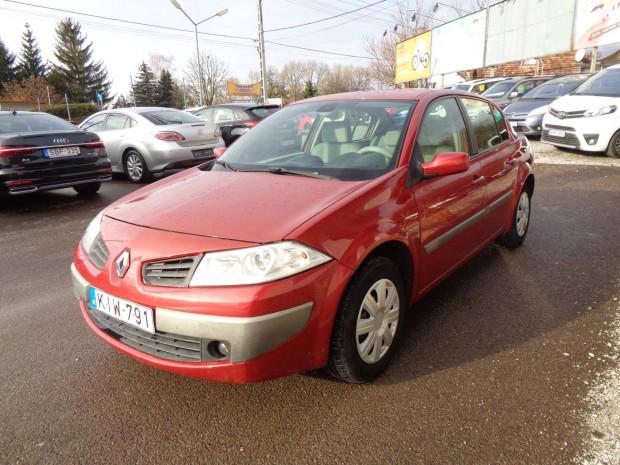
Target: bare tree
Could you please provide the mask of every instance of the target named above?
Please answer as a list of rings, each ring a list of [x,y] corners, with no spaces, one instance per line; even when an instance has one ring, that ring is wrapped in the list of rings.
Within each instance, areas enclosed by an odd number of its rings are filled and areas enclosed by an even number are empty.
[[[226,101],[226,81],[229,74],[228,66],[216,57],[200,53],[200,68],[195,57],[188,61],[185,72],[186,92],[186,97],[188,102],[188,106],[195,106],[200,104],[200,85],[202,85],[203,100],[205,105],[210,105],[221,102]],[[200,76],[199,68],[203,72]]]
[[[345,66],[339,64],[330,68],[323,79],[319,88],[320,95],[356,91],[363,91],[373,89],[373,79],[370,72],[367,68],[352,66],[351,65]]]
[[[285,90],[285,98],[287,103],[293,102],[301,99],[305,84],[307,73],[307,68],[304,62],[298,61],[292,61],[285,64],[280,74],[281,81]]]
[[[155,76],[159,76],[163,70],[167,70],[172,74],[174,70],[173,67],[174,56],[166,56],[158,54],[149,53],[149,65]]]

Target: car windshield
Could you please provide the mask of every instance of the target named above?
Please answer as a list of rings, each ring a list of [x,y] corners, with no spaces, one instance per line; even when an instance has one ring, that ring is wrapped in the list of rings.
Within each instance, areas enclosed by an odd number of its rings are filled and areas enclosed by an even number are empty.
[[[523,96],[523,99],[554,99],[567,94],[580,85],[583,81],[583,77],[575,77],[571,78],[568,78],[564,80],[550,81],[534,88]]]
[[[397,166],[401,146],[407,122],[416,102],[399,100],[341,100],[313,102],[292,105],[276,112],[235,142],[213,165],[204,168],[216,171],[245,171],[316,177],[351,181],[373,179],[388,172]]]
[[[204,123],[201,119],[194,115],[178,110],[155,110],[151,111],[143,112],[139,114],[155,125],[183,124],[186,123]]]
[[[15,114],[9,113],[0,115],[0,133],[27,132],[50,131],[64,131],[69,130],[76,131],[78,128],[72,124],[54,116],[43,113],[19,113]]]
[[[491,99],[504,97],[514,86],[516,82],[500,82],[493,85],[482,94],[484,96]]]
[[[608,97],[620,97],[620,69],[606,69],[592,77],[582,84],[573,94],[574,95],[607,96]]]
[[[456,85],[452,86],[452,89],[457,90],[465,91],[469,91],[469,90],[471,86],[470,84],[458,84],[460,85]]]

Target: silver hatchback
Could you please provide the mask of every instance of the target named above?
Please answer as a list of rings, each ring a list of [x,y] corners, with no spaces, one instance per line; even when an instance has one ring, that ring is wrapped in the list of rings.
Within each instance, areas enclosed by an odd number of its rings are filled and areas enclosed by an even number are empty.
[[[81,129],[97,133],[105,145],[114,172],[126,173],[130,180],[137,183],[149,181],[155,173],[176,171],[201,164],[214,158],[214,148],[225,146],[219,129],[214,123],[208,123],[193,115],[176,109],[157,107],[135,107],[102,111],[91,116],[79,125]]]

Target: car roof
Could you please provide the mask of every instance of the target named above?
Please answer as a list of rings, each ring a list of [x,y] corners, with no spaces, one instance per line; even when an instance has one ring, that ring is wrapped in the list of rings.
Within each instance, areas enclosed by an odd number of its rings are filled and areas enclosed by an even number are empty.
[[[293,105],[303,102],[314,102],[340,100],[362,100],[366,99],[389,100],[418,100],[426,96],[435,95],[439,96],[444,95],[465,94],[465,92],[448,89],[414,88],[416,89],[393,89],[381,90],[361,91],[324,95],[303,100],[290,104]]]

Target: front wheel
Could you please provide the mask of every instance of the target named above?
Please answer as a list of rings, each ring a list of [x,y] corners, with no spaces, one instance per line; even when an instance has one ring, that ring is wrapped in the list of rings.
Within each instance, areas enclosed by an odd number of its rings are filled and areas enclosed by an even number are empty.
[[[135,183],[141,183],[149,181],[151,178],[151,174],[142,155],[136,150],[131,149],[127,154],[125,160],[125,171],[131,181]]]
[[[606,155],[612,158],[620,158],[620,129],[612,137],[606,152]]]
[[[527,233],[529,224],[531,205],[531,195],[525,187],[521,192],[509,231],[497,239],[497,243],[507,248],[516,248],[522,245]]]
[[[334,377],[350,383],[365,383],[377,378],[386,368],[394,354],[403,329],[407,298],[402,278],[398,269],[389,259],[377,257],[370,260],[360,268],[345,291],[335,319],[330,345],[329,359],[327,368]]]

